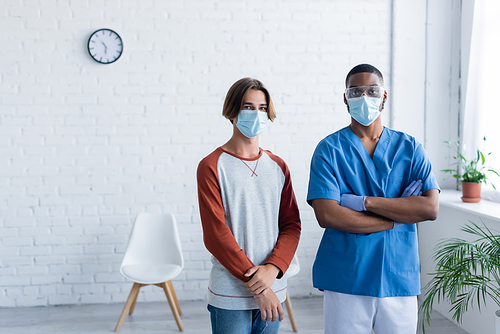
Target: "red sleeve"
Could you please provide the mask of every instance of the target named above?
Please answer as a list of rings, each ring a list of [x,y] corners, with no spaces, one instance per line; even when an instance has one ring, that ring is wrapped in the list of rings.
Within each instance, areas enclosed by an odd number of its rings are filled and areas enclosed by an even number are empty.
[[[288,268],[293,258],[299,242],[301,231],[301,223],[299,211],[292,185],[290,172],[285,162],[280,158],[267,151],[266,151],[269,155],[281,168],[285,177],[285,181],[282,192],[281,197],[279,215],[279,235],[275,246],[266,263],[270,263],[278,267],[280,271],[278,278],[281,278]]]
[[[244,277],[245,272],[254,266],[237,243],[231,231],[225,222],[224,210],[222,200],[218,179],[217,168],[217,162],[219,157],[223,151],[219,148],[201,161],[198,166],[197,173],[198,199],[203,232],[203,237],[206,248],[232,275],[244,282],[248,281],[249,277]]]

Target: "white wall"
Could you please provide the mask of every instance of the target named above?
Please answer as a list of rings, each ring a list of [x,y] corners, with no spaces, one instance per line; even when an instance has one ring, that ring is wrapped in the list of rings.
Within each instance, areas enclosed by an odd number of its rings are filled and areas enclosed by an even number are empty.
[[[451,0],[441,1],[412,1],[394,0],[394,11],[393,84],[394,88],[392,120],[394,128],[409,133],[422,142],[433,165],[433,170],[442,189],[456,188],[456,181],[440,171],[449,167],[450,163],[448,157],[450,153],[443,142],[458,140],[458,124],[460,105],[460,59],[461,37],[460,30],[461,19],[460,2]]]
[[[360,62],[373,63],[390,78],[391,0],[319,1],[209,1],[195,0],[173,1],[26,1],[3,1],[0,10],[0,239],[0,307],[123,302],[132,286],[117,273],[134,216],[140,211],[173,212],[178,221],[186,263],[185,271],[173,282],[180,299],[205,299],[208,272],[210,268],[209,255],[203,245],[196,198],[195,170],[199,160],[227,140],[231,133],[231,126],[220,114],[225,93],[233,82],[244,76],[255,76],[268,85],[279,117],[262,136],[262,145],[288,161],[303,220],[303,232],[298,254],[302,265],[302,273],[290,280],[290,294],[297,297],[320,293],[311,287],[311,265],[322,232],[305,202],[310,157],[317,142],[326,135],[346,125],[349,119],[342,101],[343,83],[348,69]],[[92,32],[103,27],[114,29],[124,39],[124,54],[115,64],[101,65],[90,59],[85,44]],[[142,289],[139,301],[164,300],[163,291],[151,287]]]
[[[393,45],[392,62],[392,87],[391,96],[392,110],[391,127],[410,134],[423,144],[425,140],[425,109],[426,49],[426,1],[393,0],[393,9],[394,13],[392,41]]]
[[[428,1],[427,19],[426,76],[425,125],[425,146],[428,154],[433,164],[434,171],[442,189],[456,188],[456,180],[439,171],[449,167],[451,162],[448,158],[451,152],[445,146],[444,141],[457,141],[459,135],[460,87],[462,83],[460,76],[461,22],[461,5],[459,1],[449,0],[445,1]]]

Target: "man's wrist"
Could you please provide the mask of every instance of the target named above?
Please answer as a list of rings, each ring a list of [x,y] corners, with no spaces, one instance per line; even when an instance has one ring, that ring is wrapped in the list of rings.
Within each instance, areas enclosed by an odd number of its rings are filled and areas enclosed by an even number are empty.
[[[364,206],[366,211],[370,211],[371,205],[371,201],[372,203],[371,199],[374,197],[370,196],[365,196],[364,201]]]
[[[276,273],[275,274],[274,277],[278,277],[281,271],[282,270],[275,265],[271,263],[266,263],[266,266],[270,267],[269,268],[269,270],[271,270]]]
[[[258,298],[256,299],[263,298],[268,298],[270,296],[269,293],[274,293],[272,289],[266,289],[261,292],[261,293],[254,295],[254,298]]]

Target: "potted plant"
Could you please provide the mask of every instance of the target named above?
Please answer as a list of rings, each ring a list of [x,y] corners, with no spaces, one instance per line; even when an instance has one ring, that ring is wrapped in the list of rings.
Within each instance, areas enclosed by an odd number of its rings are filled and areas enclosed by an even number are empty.
[[[450,173],[454,178],[458,179],[462,186],[462,201],[472,203],[478,203],[481,199],[481,183],[483,182],[487,185],[488,179],[485,173],[488,171],[500,176],[497,172],[490,167],[485,166],[485,156],[481,150],[477,149],[476,159],[470,160],[466,159],[460,152],[458,142],[452,143],[448,141],[444,141],[447,145],[454,153],[452,157],[455,161],[452,165],[457,165],[459,169],[444,169],[442,172]],[[492,182],[489,183],[496,189]],[[482,141],[486,141],[485,136]],[[491,155],[490,151],[487,155]]]
[[[471,242],[457,238],[446,239],[438,244],[433,254],[433,258],[436,262],[436,273],[431,273],[432,279],[425,287],[424,299],[420,307],[423,312],[422,323],[423,332],[425,333],[425,323],[430,324],[430,314],[433,308],[434,301],[437,296],[438,302],[442,299],[451,303],[452,318],[461,324],[465,312],[476,303],[479,309],[485,304],[488,296],[493,300],[500,309],[500,235],[494,235],[485,224],[481,227],[469,220],[470,224],[460,229],[478,239]],[[495,311],[496,334],[500,334],[500,311]]]

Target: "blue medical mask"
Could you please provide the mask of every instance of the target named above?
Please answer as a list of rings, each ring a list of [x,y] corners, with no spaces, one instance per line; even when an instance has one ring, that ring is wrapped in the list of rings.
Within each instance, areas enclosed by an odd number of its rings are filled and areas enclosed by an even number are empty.
[[[354,119],[361,124],[365,126],[368,126],[379,117],[380,113],[379,109],[382,98],[378,98],[370,97],[363,95],[363,96],[356,98],[347,99],[349,107],[349,112]]]
[[[252,138],[260,134],[266,128],[268,116],[266,112],[255,110],[241,110],[238,116],[236,125],[243,135],[249,138]]]

